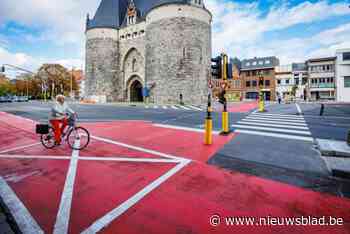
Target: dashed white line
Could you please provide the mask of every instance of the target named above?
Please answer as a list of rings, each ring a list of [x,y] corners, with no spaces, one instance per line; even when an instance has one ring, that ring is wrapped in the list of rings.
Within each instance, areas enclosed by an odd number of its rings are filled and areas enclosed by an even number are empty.
[[[296,102],[295,104],[296,106],[299,114],[302,114],[302,111],[300,107]]]

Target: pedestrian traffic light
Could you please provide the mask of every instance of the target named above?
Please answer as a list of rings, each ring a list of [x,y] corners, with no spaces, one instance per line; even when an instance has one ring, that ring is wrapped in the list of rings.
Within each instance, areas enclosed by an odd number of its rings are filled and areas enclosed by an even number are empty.
[[[225,96],[226,92],[227,91],[223,90],[219,93],[219,103],[223,104],[223,106],[226,102],[226,97]]]
[[[259,77],[259,86],[262,87],[264,86],[264,77]]]
[[[222,78],[223,80],[227,80],[228,74],[228,56],[224,53],[221,54],[222,60]]]
[[[5,66],[1,66],[1,73],[4,73],[5,71]]]
[[[222,60],[221,56],[217,56],[219,57],[213,58],[211,60],[212,64],[211,66],[212,74],[213,78],[217,79],[221,79],[222,73]]]

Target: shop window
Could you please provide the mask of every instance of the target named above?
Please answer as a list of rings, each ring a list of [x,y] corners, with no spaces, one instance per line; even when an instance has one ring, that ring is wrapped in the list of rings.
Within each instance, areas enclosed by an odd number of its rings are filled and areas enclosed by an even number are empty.
[[[345,76],[344,79],[344,87],[346,88],[350,88],[350,76]]]
[[[250,81],[246,81],[246,87],[250,87],[250,83],[251,85]]]
[[[265,85],[266,87],[270,86],[270,80],[265,80]]]

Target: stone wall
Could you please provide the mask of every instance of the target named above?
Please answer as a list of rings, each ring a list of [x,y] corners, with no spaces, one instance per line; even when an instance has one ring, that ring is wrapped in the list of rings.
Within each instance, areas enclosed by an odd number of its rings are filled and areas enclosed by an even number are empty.
[[[162,104],[169,103],[179,103],[179,97],[182,93],[185,104],[205,105],[208,92],[207,84],[210,74],[211,42],[211,26],[207,23],[196,19],[183,17],[177,17],[175,18],[165,18],[148,24],[146,30],[146,79],[148,83],[156,83],[155,87],[151,92],[151,98],[156,103]]]
[[[119,73],[119,69],[118,40],[111,38],[88,38],[86,42],[86,96],[106,96],[107,101],[113,101],[121,99],[122,95],[115,91],[122,89],[122,82],[120,82]]]

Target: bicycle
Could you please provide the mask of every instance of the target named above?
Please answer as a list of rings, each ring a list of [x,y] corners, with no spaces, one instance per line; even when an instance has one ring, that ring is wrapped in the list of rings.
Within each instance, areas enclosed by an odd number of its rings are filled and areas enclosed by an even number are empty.
[[[66,128],[64,130],[61,137],[61,142],[65,140],[68,144],[71,149],[76,150],[81,150],[85,149],[88,145],[90,141],[90,135],[87,129],[84,128],[76,125],[77,120],[77,116],[75,115],[70,115],[68,119],[68,124]],[[36,128],[36,132],[41,135],[40,139],[43,146],[48,149],[52,149],[56,147],[54,130],[50,125],[44,124],[39,124]],[[76,140],[80,141],[79,147],[76,147],[75,144]]]

